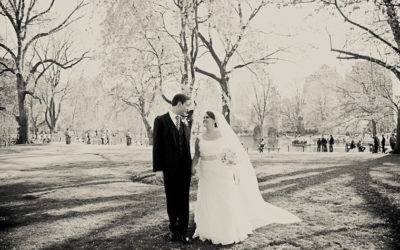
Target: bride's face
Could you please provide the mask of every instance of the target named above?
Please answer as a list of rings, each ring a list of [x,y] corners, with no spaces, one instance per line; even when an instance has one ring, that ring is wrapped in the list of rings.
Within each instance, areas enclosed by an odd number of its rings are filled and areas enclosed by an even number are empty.
[[[213,128],[215,123],[215,120],[210,117],[206,114],[205,114],[203,118],[203,124],[205,128]]]

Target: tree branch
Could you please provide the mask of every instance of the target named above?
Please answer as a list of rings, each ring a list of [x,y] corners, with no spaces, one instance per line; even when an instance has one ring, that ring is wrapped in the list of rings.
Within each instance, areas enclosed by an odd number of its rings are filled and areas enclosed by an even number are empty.
[[[69,22],[70,18],[80,9],[87,5],[87,3],[85,3],[85,0],[82,0],[72,12],[65,18],[63,22],[62,22],[57,26],[47,32],[39,33],[32,37],[30,41],[26,44],[23,50],[22,57],[24,58],[25,53],[26,53],[30,46],[35,40],[48,36],[61,30],[68,26],[70,24],[81,18],[81,17],[74,19]]]
[[[0,47],[7,51],[12,57],[15,62],[17,59],[16,55],[13,53],[13,51],[4,44],[2,43],[0,43]]]
[[[195,67],[196,72],[200,73],[209,77],[217,81],[217,82],[221,82],[221,78],[218,78],[216,75],[201,69],[197,67]]]
[[[346,21],[355,26],[361,29],[366,31],[374,37],[382,42],[391,48],[397,53],[400,53],[400,50],[396,47],[377,34],[370,29],[349,19],[343,12],[339,6],[337,0],[335,0],[334,4],[336,8],[340,14],[345,20]]]
[[[352,52],[336,49],[335,49],[331,47],[331,51],[336,52],[340,54],[344,54],[348,56],[340,56],[340,55],[336,58],[341,59],[349,60],[354,59],[360,59],[368,61],[373,62],[391,71],[400,79],[400,72],[397,68],[397,66],[388,64],[384,62],[383,61],[370,56],[363,55]]]
[[[10,72],[15,75],[15,73],[14,69],[7,67],[9,66],[4,63],[0,61],[0,65],[1,65],[5,68],[0,71],[0,75],[1,75],[6,72]]]
[[[6,7],[3,3],[3,1],[0,1],[0,7],[1,9],[4,13],[7,18],[8,18],[12,25],[16,33],[18,33],[18,31],[16,23],[10,13]],[[16,14],[15,12],[14,14]]]
[[[198,32],[198,36],[206,47],[215,61],[220,70],[224,69],[222,68],[223,66],[221,61],[215,51],[212,44],[211,40],[209,41],[203,36],[201,32]]]
[[[240,68],[245,67],[252,64],[260,63],[271,64],[266,61],[269,60],[277,60],[280,58],[272,58],[270,57],[282,51],[285,51],[285,49],[279,49],[275,51],[262,57],[258,59],[257,59],[234,66],[233,69],[228,72],[229,73],[230,73],[235,69],[236,69]]]

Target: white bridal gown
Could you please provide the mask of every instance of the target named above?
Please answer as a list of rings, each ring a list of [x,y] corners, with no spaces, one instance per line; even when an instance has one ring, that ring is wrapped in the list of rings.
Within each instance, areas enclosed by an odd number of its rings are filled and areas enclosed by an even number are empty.
[[[198,170],[199,181],[197,195],[197,200],[195,207],[194,219],[196,224],[196,228],[193,238],[198,237],[202,240],[211,240],[213,244],[229,244],[241,242],[255,229],[273,223],[292,223],[301,221],[298,217],[284,210],[274,206],[264,201],[258,188],[250,187],[243,187],[243,182],[235,183],[234,176],[234,172],[237,173],[232,166],[226,166],[221,162],[220,157],[222,151],[226,146],[224,140],[220,138],[215,140],[206,140],[200,137],[199,147],[201,158]],[[253,177],[255,178],[254,172],[252,172]]]

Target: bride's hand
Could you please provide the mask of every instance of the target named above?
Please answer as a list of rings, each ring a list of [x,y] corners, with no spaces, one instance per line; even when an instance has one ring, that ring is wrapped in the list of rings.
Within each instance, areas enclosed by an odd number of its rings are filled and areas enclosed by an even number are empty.
[[[192,166],[191,173],[192,176],[195,176],[197,172],[196,168],[194,167],[196,166]]]

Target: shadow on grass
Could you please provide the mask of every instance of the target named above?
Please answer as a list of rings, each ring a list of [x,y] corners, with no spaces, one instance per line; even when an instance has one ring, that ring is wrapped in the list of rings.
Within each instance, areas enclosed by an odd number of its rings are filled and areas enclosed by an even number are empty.
[[[167,221],[163,219],[161,224],[151,225],[143,225],[141,230],[120,229],[139,226],[139,220],[145,216],[151,216],[157,212],[165,209],[165,203],[164,192],[160,189],[137,194],[88,199],[74,199],[62,201],[41,199],[35,200],[11,207],[1,207],[0,216],[6,215],[9,219],[0,224],[4,230],[34,223],[84,216],[91,214],[99,214],[120,209],[131,211],[108,224],[75,238],[71,238],[51,245],[48,249],[62,249],[66,248],[81,249],[110,248],[122,249],[139,247],[145,249],[169,249],[173,248],[202,249],[230,248],[233,246],[215,246],[208,242],[202,242],[195,239],[190,246],[185,246],[175,242],[169,242],[165,237],[168,233]],[[298,171],[285,174],[281,174],[259,177],[260,182],[282,177],[294,177],[301,174],[317,173],[313,175],[296,178],[262,186],[262,190],[282,187],[282,189],[264,194],[266,200],[272,197],[284,197],[289,194],[339,178],[344,175],[349,175],[353,178],[349,184],[364,201],[359,209],[367,211],[384,220],[386,224],[364,224],[359,227],[368,228],[381,227],[390,229],[390,235],[381,236],[386,248],[400,248],[399,240],[400,236],[400,211],[398,207],[379,191],[383,189],[390,192],[398,192],[397,187],[378,181],[370,176],[370,170],[378,171],[386,163],[393,163],[400,166],[400,157],[395,155],[388,155],[377,159],[362,162],[349,166],[342,165],[320,169],[314,169]],[[73,212],[61,215],[52,216],[46,215],[46,211],[59,209],[72,208],[78,205],[84,205],[100,203],[107,201],[132,201],[132,205],[107,208],[102,208],[85,212]],[[311,234],[303,234],[283,240],[272,241],[268,245],[256,247],[277,247],[287,244],[297,247],[302,247],[297,242],[301,239],[358,229],[344,228],[322,230]],[[33,183],[21,188],[3,186],[14,196],[21,198],[20,190],[27,190],[36,189]],[[150,173],[145,173],[131,179],[140,182],[150,177]],[[109,237],[103,233],[109,231],[119,232]],[[194,226],[192,222],[188,234],[194,233]],[[285,188],[289,183],[294,185]],[[240,243],[234,247],[241,247]],[[43,190],[44,186],[38,189]]]

